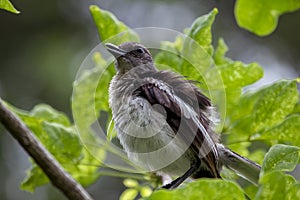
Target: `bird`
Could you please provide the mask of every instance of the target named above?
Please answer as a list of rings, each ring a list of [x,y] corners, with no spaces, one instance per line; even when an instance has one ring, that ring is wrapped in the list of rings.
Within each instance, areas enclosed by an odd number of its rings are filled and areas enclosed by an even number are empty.
[[[215,110],[210,99],[197,87],[196,81],[190,80],[186,77],[174,72],[166,70],[158,70],[154,63],[153,58],[149,50],[141,44],[136,42],[125,42],[118,46],[109,42],[105,44],[106,48],[115,58],[115,65],[116,73],[112,79],[109,86],[109,103],[112,113],[112,117],[117,132],[117,136],[130,161],[136,165],[148,171],[160,174],[166,174],[172,177],[178,177],[169,183],[162,186],[162,188],[169,189],[173,189],[179,186],[188,178],[196,179],[201,178],[221,178],[220,172],[224,166],[232,170],[245,179],[257,185],[261,168],[258,164],[234,152],[225,146],[220,142],[219,135],[214,130],[214,114]]]

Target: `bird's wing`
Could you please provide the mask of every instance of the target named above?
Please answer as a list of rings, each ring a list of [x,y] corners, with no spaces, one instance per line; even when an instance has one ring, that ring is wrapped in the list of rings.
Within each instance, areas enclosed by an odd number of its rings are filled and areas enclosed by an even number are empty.
[[[165,79],[169,82],[165,82],[160,79],[146,77],[144,82],[134,93],[134,95],[144,98],[152,105],[159,104],[165,109],[167,116],[166,120],[169,126],[171,127],[175,134],[182,138],[193,152],[205,163],[207,167],[206,172],[210,173],[203,176],[216,177],[220,177],[218,170],[218,153],[214,142],[211,135],[208,131],[209,121],[204,113],[204,103],[211,105],[209,99],[202,94],[197,88],[188,81],[182,79],[182,77],[172,77],[172,79],[167,79],[164,74]],[[197,109],[191,106],[196,102]]]

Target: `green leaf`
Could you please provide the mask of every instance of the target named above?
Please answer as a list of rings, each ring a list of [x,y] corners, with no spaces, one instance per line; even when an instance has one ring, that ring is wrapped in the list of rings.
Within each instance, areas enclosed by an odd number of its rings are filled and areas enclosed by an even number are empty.
[[[90,11],[94,20],[94,24],[95,23],[98,30],[99,36],[102,41],[110,42],[115,44],[118,45],[122,43],[122,42],[135,41],[139,41],[139,38],[137,34],[132,30],[127,27],[124,23],[120,21],[111,13],[105,10],[101,9],[95,5],[91,5],[90,7]]]
[[[280,81],[273,84],[265,89],[261,90],[261,94],[259,99],[254,106],[253,111],[254,111],[253,116],[253,121],[252,126],[254,131],[260,131],[266,128],[269,128],[273,126],[278,124],[283,121],[285,117],[293,111],[294,107],[298,100],[298,92],[296,83],[295,79],[290,81]]]
[[[226,54],[228,50],[228,48],[224,40],[222,39],[224,38],[220,38],[218,41],[217,47],[214,53],[214,56],[213,57],[216,65],[220,65],[225,64],[229,62],[231,62],[231,60],[230,59],[225,57]]]
[[[174,42],[165,41],[161,42],[160,51],[154,58],[155,64],[161,69],[171,69],[175,71],[180,72],[181,70],[181,66],[183,61],[181,57],[180,56],[183,45],[183,41],[184,41],[183,37],[180,36],[176,38]]]
[[[57,159],[62,161],[72,159],[74,159],[74,162],[78,161],[78,159],[80,159],[82,151],[82,146],[80,142],[80,140],[73,127],[64,127],[63,125],[51,122],[43,121],[40,125],[42,129],[43,133],[35,133],[37,136],[42,135],[39,137],[41,141],[47,148]]]
[[[54,122],[67,126],[71,126],[71,124],[67,116],[63,113],[55,110],[50,106],[46,104],[39,104],[34,107],[32,111],[30,111],[30,115],[31,115],[46,121],[49,122]]]
[[[249,152],[248,147],[252,144],[249,142],[239,142],[241,143],[236,143],[228,145],[229,148],[235,152],[239,152],[239,154],[245,157],[248,157],[249,156]]]
[[[216,8],[209,13],[200,17],[195,20],[191,27],[186,30],[188,37],[178,36],[174,42],[162,42],[161,51],[155,58],[156,63],[163,65],[168,69],[172,69],[184,75],[189,76],[189,78],[194,80],[201,81],[206,70],[213,65],[211,56],[210,56],[213,52],[213,48],[211,44],[212,40],[211,27],[214,21],[215,17],[218,12]]]
[[[195,200],[200,198],[203,200],[220,199],[229,200],[235,199],[237,200],[244,199],[244,195],[242,190],[239,186],[232,182],[222,180],[210,179],[211,180],[204,179],[200,179],[190,183],[185,186],[186,187],[175,189],[170,191],[164,190],[160,190],[152,193],[152,195],[147,199],[152,200],[162,200],[160,199],[169,200],[179,200],[183,199],[188,200]]]
[[[228,109],[227,114],[227,121],[226,125],[225,130],[229,135],[228,134],[227,140],[230,145],[230,143],[243,142],[248,141],[249,136],[253,134],[253,130],[251,126],[252,122],[253,108],[255,104],[258,100],[261,94],[260,90],[254,92],[248,91],[241,96],[237,99],[235,101],[233,100],[227,104]]]
[[[232,113],[236,113],[236,107],[238,107],[240,103],[239,101],[242,94],[242,88],[255,82],[262,78],[263,74],[263,68],[259,64],[255,63],[245,64],[239,61],[234,61],[226,57],[226,53],[228,49],[223,39],[219,39],[217,47],[215,52],[213,58],[217,67],[210,71],[206,77],[211,77],[207,81],[209,82],[212,88],[216,88],[222,86],[224,87],[226,94],[226,105],[224,105],[227,114],[232,115]],[[216,73],[220,74],[221,78],[221,82],[216,79]]]
[[[215,62],[218,67],[217,68],[222,77],[223,82],[225,86],[225,88],[241,88],[251,84],[257,81],[261,78],[263,77],[263,69],[259,64],[255,63],[245,64],[239,61],[234,61],[230,59],[225,56],[228,49],[223,39],[219,39],[216,51],[213,56]]]
[[[54,109],[48,105],[42,104],[34,107],[32,111],[28,112],[9,106],[9,109],[16,113],[36,136],[49,152],[57,159],[67,172],[68,172],[79,182],[84,185],[88,185],[95,181],[99,176],[98,170],[99,166],[99,162],[95,162],[95,160],[83,147],[74,126],[70,122],[65,114]],[[42,171],[35,163],[32,163],[32,168],[28,171],[26,179],[22,183],[21,188],[26,190],[33,191],[37,187],[48,183],[49,181],[45,174]],[[105,156],[104,152],[100,149],[98,149],[98,157]]]
[[[196,19],[188,30],[188,36],[190,37],[198,43],[207,53],[211,55],[213,52],[213,48],[211,44],[212,42],[212,37],[211,28],[216,16],[218,12],[218,11],[216,8],[211,11],[211,12]]]
[[[21,118],[25,123],[33,132],[43,144],[57,159],[62,161],[66,159],[75,159],[72,161],[77,161],[81,156],[82,147],[78,136],[75,130],[69,121],[66,115],[61,112],[57,111],[48,105],[42,104],[34,107],[32,111],[28,113],[21,112],[17,112]]]
[[[298,100],[297,104],[296,104],[294,109],[293,112],[294,113],[300,113],[300,98],[298,98]]]
[[[22,181],[21,185],[21,189],[24,190],[31,192],[35,192],[34,191],[36,187],[44,185],[48,183],[49,181],[48,177],[44,174],[42,170],[33,162],[31,167],[27,172],[27,177]]]
[[[297,184],[292,185],[287,192],[287,196],[286,199],[291,200],[300,199],[300,183],[295,183]]]
[[[183,194],[182,194],[179,192],[171,192],[175,190],[170,191],[164,190],[158,190],[160,191],[156,191],[152,193],[152,195],[148,198],[145,199],[150,200],[178,200],[187,199],[189,198],[184,198]]]
[[[244,187],[245,195],[246,193],[249,198],[250,196],[250,199],[254,199],[256,194],[258,191],[258,187],[255,185],[251,185],[247,186],[245,189]]]
[[[263,74],[263,70],[261,66],[256,63],[252,63],[248,65],[245,65],[244,63],[237,61],[229,63],[225,64],[224,64],[218,67],[219,72],[220,71],[222,78],[224,84],[226,88],[241,88],[243,87],[251,84],[262,78]]]
[[[102,57],[101,52],[94,52],[93,58],[95,65],[93,68],[83,71],[77,79],[73,84],[72,107],[72,111],[76,127],[80,135],[83,140],[84,144],[92,144],[88,145],[89,151],[97,151],[97,147],[92,147],[92,145],[99,147],[101,140],[99,136],[101,136],[107,133],[107,138],[110,140],[116,136],[116,132],[111,121],[111,112],[109,107],[108,98],[109,83],[114,75],[114,70],[113,65],[108,65],[106,61]],[[93,124],[98,124],[98,119],[103,120],[104,121],[99,121],[101,126],[99,132],[95,133],[91,128]],[[107,118],[100,115],[105,112],[108,112]],[[106,139],[102,137],[102,139]]]
[[[298,100],[298,93],[295,80],[287,81],[289,80],[282,80],[263,88],[256,91],[249,92],[245,93],[235,105],[230,107],[232,109],[227,113],[229,114],[228,118],[230,119],[228,131],[233,136],[230,136],[230,142],[242,141],[250,139],[254,139],[260,135],[257,134],[266,131],[279,124],[283,122],[288,115],[293,112],[295,105]],[[239,135],[239,137],[235,136]]]
[[[253,113],[253,108],[255,104],[258,100],[261,94],[260,90],[256,91],[248,91],[244,93],[243,94],[235,103],[232,107],[232,108],[228,114],[229,115],[228,118],[234,123],[238,124],[237,121],[238,120],[243,120],[246,118],[251,118],[251,116]]]
[[[278,170],[285,171],[291,171],[295,168],[299,161],[300,155],[300,148],[298,147],[279,144],[270,148],[269,152],[266,155],[262,166],[261,175],[262,175],[270,171]]]
[[[9,0],[0,0],[0,9],[3,9],[9,11],[13,13],[18,14],[21,12],[17,10]]]
[[[279,171],[272,171],[272,172],[265,174],[260,180],[260,186],[258,191],[255,197],[255,200],[275,199],[285,199],[287,190],[289,185],[289,180],[288,176]]]
[[[180,73],[187,76],[192,79],[203,82],[205,84],[212,84],[209,80],[213,80],[211,79],[205,80],[207,72],[210,68],[214,66],[213,60],[211,56],[212,56],[213,52],[213,48],[211,44],[212,40],[211,27],[214,21],[215,17],[218,12],[218,9],[213,9],[211,12],[196,19],[190,28],[186,29],[188,37],[184,37],[183,46],[180,53],[180,57],[183,59],[181,63],[180,69]],[[220,79],[214,79],[218,86]]]
[[[300,8],[300,0],[262,0],[238,0],[235,5],[235,15],[237,22],[239,26],[248,30],[260,36],[264,36],[269,34],[273,32],[277,25],[279,16],[285,13],[291,12],[295,11]]]
[[[89,70],[84,71],[81,75],[73,84],[72,109],[75,122],[78,127],[80,132],[84,133],[83,132],[90,128],[91,125],[96,121],[99,116],[101,110],[105,111],[109,111],[108,98],[108,91],[109,83],[113,76],[112,69],[108,69],[106,61],[102,58],[100,53],[96,51],[94,57],[97,57],[97,65],[93,68]],[[110,65],[109,68],[113,68]]]
[[[300,146],[300,139],[298,135],[299,134],[300,126],[300,115],[294,115],[287,117],[283,122],[276,126],[265,131],[261,134],[254,135],[251,139],[252,140],[263,140],[274,141],[272,140],[283,142],[288,142],[294,145],[299,146]]]

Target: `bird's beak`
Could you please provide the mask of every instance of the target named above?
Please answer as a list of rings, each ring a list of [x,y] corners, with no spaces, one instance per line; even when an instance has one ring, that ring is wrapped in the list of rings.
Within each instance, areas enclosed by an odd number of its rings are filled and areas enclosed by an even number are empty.
[[[108,51],[116,58],[117,58],[126,54],[128,52],[111,43],[106,43],[105,45]]]

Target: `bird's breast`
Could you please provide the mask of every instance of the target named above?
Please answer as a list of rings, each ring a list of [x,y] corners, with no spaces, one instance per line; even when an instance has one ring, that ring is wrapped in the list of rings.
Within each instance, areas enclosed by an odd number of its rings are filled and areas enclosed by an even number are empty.
[[[181,175],[190,168],[190,163],[188,146],[183,144],[167,123],[165,113],[159,105],[152,105],[143,98],[130,96],[118,104],[120,106],[113,108],[113,117],[119,140],[127,154],[129,159],[134,163],[147,171],[160,171],[172,175]]]

